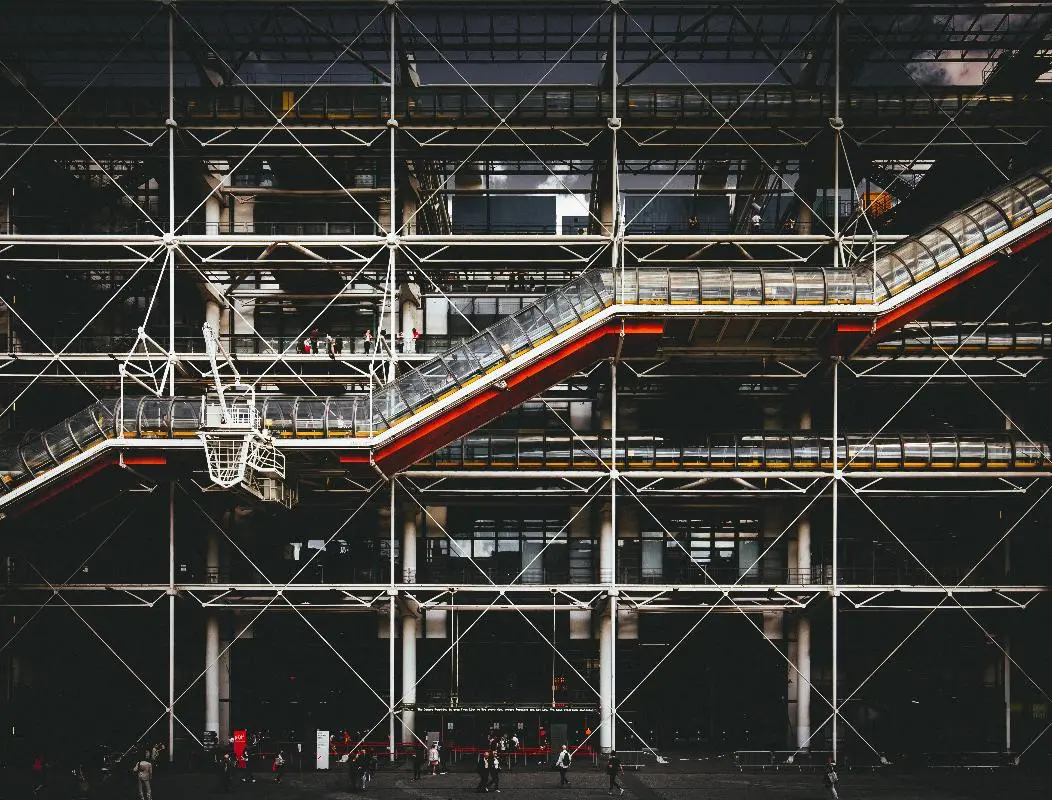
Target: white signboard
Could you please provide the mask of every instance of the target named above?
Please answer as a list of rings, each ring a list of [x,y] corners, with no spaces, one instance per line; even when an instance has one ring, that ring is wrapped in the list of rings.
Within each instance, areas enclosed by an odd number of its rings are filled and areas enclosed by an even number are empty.
[[[325,730],[316,730],[316,770],[327,770],[330,768],[329,737],[329,731]]]

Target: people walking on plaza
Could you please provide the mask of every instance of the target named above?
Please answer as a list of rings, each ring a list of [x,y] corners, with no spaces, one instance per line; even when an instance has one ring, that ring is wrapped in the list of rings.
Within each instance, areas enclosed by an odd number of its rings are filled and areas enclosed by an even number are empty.
[[[440,761],[438,746],[438,742],[432,742],[428,754],[430,773],[433,777],[439,771]]]
[[[149,752],[144,752],[140,758],[136,763],[132,771],[137,781],[139,800],[152,800],[152,786],[153,766],[149,758]]]
[[[611,751],[607,760],[606,770],[609,780],[608,794],[613,794],[616,788],[621,796],[624,794],[624,787],[617,779],[619,775],[623,775],[624,771],[623,765],[615,751]]]
[[[275,756],[272,763],[272,770],[274,774],[274,782],[280,784],[285,765],[285,759],[283,751],[279,750]]]
[[[476,793],[484,793],[488,791],[490,754],[487,750],[479,753],[476,768],[476,772],[479,779],[476,788]]]
[[[413,766],[413,779],[418,780],[420,779],[424,766],[428,761],[428,748],[424,745],[419,745],[414,749]]]
[[[572,762],[572,758],[565,743],[561,748],[560,752],[557,757],[555,764],[560,774],[560,786],[569,786],[567,774]]]
[[[234,762],[229,751],[223,754],[219,764],[222,789],[225,794],[231,792],[231,781],[233,776]]]
[[[488,778],[487,788],[492,788],[495,792],[500,793],[500,781],[501,759],[499,751],[491,753],[488,768]]]
[[[839,778],[835,770],[835,762],[830,760],[823,775],[823,784],[826,789],[831,800],[838,800],[838,787]]]

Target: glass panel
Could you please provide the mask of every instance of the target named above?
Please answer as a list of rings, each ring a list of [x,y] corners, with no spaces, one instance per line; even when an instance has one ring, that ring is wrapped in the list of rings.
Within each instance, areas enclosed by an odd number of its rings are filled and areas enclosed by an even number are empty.
[[[818,466],[818,439],[810,437],[793,437],[792,441],[793,457],[793,466],[796,468],[813,468]]]
[[[796,303],[801,304],[822,304],[825,300],[825,282],[823,274],[819,271],[796,270],[795,274],[796,290]]]
[[[21,461],[17,448],[6,448],[0,451],[0,483],[7,489],[11,489],[23,482],[28,476]]]
[[[172,419],[172,436],[181,437],[195,436],[201,426],[201,422],[199,418],[201,405],[199,401],[187,399],[174,399],[172,405],[171,413]]]
[[[461,384],[466,383],[468,379],[478,374],[480,369],[477,361],[466,345],[461,345],[443,356],[442,360],[449,371]]]
[[[295,428],[297,437],[316,437],[324,435],[325,399],[300,399],[295,407],[296,423]]]
[[[42,438],[38,435],[31,438],[21,445],[20,449],[23,460],[30,471],[36,476],[46,469],[52,467],[54,463],[44,444]]]
[[[583,319],[589,316],[601,307],[601,303],[592,286],[589,277],[578,277],[565,285],[562,289],[566,296],[568,301],[576,310],[579,317]]]
[[[883,468],[898,467],[902,459],[902,450],[901,443],[898,437],[880,436],[875,442],[877,466]]]
[[[758,468],[763,466],[764,451],[763,436],[741,436],[737,449],[737,465],[742,468]]]
[[[904,467],[910,469],[927,468],[930,463],[930,445],[928,439],[906,438],[903,443],[904,449]]]
[[[467,341],[464,345],[479,363],[483,371],[488,371],[505,361],[504,355],[490,336],[485,332]]]
[[[124,434],[130,436],[136,436],[138,432],[138,409],[141,398],[125,398],[120,405]]]
[[[274,435],[283,436],[291,436],[293,432],[293,422],[294,400],[287,398],[267,398],[264,408],[264,424]]]
[[[787,468],[790,464],[790,441],[788,436],[767,436],[765,443],[765,459],[767,468]]]
[[[420,375],[426,382],[432,393],[438,399],[458,386],[443,359],[439,358],[426,363],[420,367],[418,371]]]
[[[604,307],[612,304],[615,299],[615,287],[617,280],[613,271],[609,269],[599,269],[587,272],[584,276],[593,290],[599,297]]]
[[[1014,466],[1018,468],[1025,468],[1037,466],[1041,459],[1041,449],[1036,445],[1029,442],[1021,441],[1014,442],[1015,456],[1015,462]]]
[[[378,412],[385,420],[389,428],[394,425],[412,413],[412,409],[400,392],[400,385],[396,382],[387,385],[379,392],[374,394],[374,412]]]
[[[731,300],[731,286],[730,269],[701,269],[701,280],[702,288],[701,295],[703,303],[730,304]]]
[[[993,240],[1008,230],[1008,224],[999,210],[991,204],[985,201],[969,209],[968,213],[983,230],[988,241]]]
[[[1005,439],[993,439],[986,442],[987,467],[1006,467],[1010,466],[1011,460],[1011,443],[1006,437]]]
[[[847,437],[848,443],[848,459],[850,466],[856,469],[863,469],[872,467],[875,451],[874,445],[869,441],[868,437]]]
[[[854,274],[845,270],[830,270],[825,273],[827,301],[832,304],[849,304],[854,302]]]
[[[874,288],[871,274],[855,274],[853,278],[856,304],[870,304],[874,302]]]
[[[434,398],[423,376],[416,370],[412,370],[399,378],[397,382],[400,392],[407,403],[414,411],[434,402]]]
[[[532,343],[512,316],[502,320],[488,330],[504,355],[509,360],[530,347]]]
[[[1032,176],[1017,184],[1017,188],[1026,195],[1038,214],[1042,213],[1052,207],[1052,185],[1042,178],[1037,176]]]
[[[529,306],[515,316],[516,321],[535,347],[554,334],[554,328],[537,306]]]
[[[636,304],[638,301],[638,275],[636,270],[631,269],[627,269],[619,272],[616,277],[616,294],[619,302],[626,304]]]
[[[700,300],[699,276],[696,270],[673,270],[669,272],[670,290],[670,299],[673,304],[697,304]]]
[[[552,322],[559,332],[580,320],[577,313],[564,292],[560,289],[548,295],[540,300],[537,305]]]
[[[732,279],[733,295],[732,304],[758,304],[762,302],[761,285],[761,274],[759,270],[732,270]]]
[[[65,421],[58,425],[54,426],[44,433],[44,437],[49,448],[55,459],[60,463],[79,451],[73,438],[68,429]]]
[[[932,441],[932,467],[954,467],[956,460],[958,451],[956,439],[951,438],[934,438]]]
[[[959,440],[959,466],[962,468],[977,468],[982,466],[986,451],[985,440],[974,438],[963,438]]]
[[[736,450],[736,443],[733,437],[727,436],[714,436],[711,441],[710,446],[710,455],[712,468],[734,468]]]
[[[348,398],[331,398],[326,411],[327,428],[329,436],[346,436],[355,434],[355,400]]]
[[[654,445],[653,440],[642,437],[632,437],[625,442],[627,452],[628,466],[638,468],[645,468],[653,465],[654,453]]]
[[[945,267],[959,258],[960,254],[955,244],[943,230],[936,229],[922,235],[919,240],[929,251],[940,269]],[[916,280],[921,278],[915,275]]]
[[[769,269],[764,272],[763,288],[764,292],[764,299],[765,303],[782,304],[788,304],[794,302],[794,274],[790,271]]]
[[[909,274],[904,278],[899,275],[896,267],[892,264],[892,276],[890,281],[885,280],[893,294],[909,285],[911,275],[914,281],[919,281],[933,273],[938,268],[929,252],[916,241],[908,241],[894,248],[892,255],[902,261]]]
[[[95,405],[96,411],[96,420],[108,438],[116,437],[116,410],[119,400],[115,398],[108,398],[101,401]]]
[[[569,438],[565,437],[548,437],[546,444],[546,465],[550,467],[557,467],[564,468],[569,467],[571,458],[571,442]]]
[[[168,437],[170,400],[147,397],[141,401],[139,411],[139,424],[140,434],[145,437]]]
[[[1006,187],[987,198],[1004,211],[1011,221],[1013,228],[1032,217],[1034,212],[1029,202],[1022,193],[1011,187]]]
[[[543,466],[544,458],[544,453],[543,438],[538,436],[520,436],[518,440],[518,453],[519,466],[528,467],[536,467]]]
[[[515,436],[492,436],[490,444],[490,462],[492,466],[505,467],[515,467],[517,456],[517,442]]]
[[[663,270],[655,270],[649,269],[640,271],[638,276],[639,286],[639,302],[643,304],[663,304],[668,302],[668,273]]]
[[[945,222],[942,227],[948,234],[954,238],[965,255],[984,244],[985,240],[981,228],[967,215],[961,214]]]
[[[105,438],[99,428],[97,416],[98,412],[97,403],[73,416],[70,420],[70,429],[75,440],[81,448],[86,449]]]

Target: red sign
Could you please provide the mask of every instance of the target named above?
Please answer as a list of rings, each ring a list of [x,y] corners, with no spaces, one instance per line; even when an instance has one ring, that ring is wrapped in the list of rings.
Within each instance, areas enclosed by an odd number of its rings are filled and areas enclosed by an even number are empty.
[[[247,763],[245,759],[245,753],[247,741],[247,730],[235,730],[233,734],[233,749],[237,768],[242,769],[247,768]]]

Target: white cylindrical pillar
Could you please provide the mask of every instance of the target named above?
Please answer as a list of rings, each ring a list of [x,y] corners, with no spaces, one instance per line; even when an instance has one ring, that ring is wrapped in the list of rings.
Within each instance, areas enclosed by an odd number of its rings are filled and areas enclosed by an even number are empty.
[[[217,615],[213,612],[206,617],[205,644],[205,730],[220,732],[219,696],[219,623]]]
[[[412,614],[406,613],[402,619],[402,700],[403,708],[401,714],[402,732],[401,739],[403,743],[414,743],[417,670],[417,635],[418,619]]]
[[[205,730],[220,732],[220,667],[219,620],[217,612],[209,610],[205,622]],[[206,543],[206,583],[217,583],[219,578],[219,544],[218,533],[214,530],[210,530]]]
[[[419,621],[416,615],[404,608],[402,620],[402,704],[401,721],[402,725],[401,742],[410,743],[415,742],[415,715],[417,672],[417,637]],[[404,512],[401,553],[402,559],[402,580],[406,583],[415,583],[417,566],[417,538],[416,509],[407,507]]]
[[[796,748],[808,749],[810,745],[811,730],[810,723],[811,677],[811,620],[805,615],[801,614],[796,621],[796,632],[797,672],[795,684],[796,692]]]
[[[218,667],[219,679],[219,726],[218,730],[220,747],[225,747],[231,735],[230,712],[230,654],[228,636],[221,633],[219,645],[220,654]]]
[[[616,643],[614,629],[614,620],[612,610],[613,598],[609,596],[599,618],[599,700],[600,712],[599,745],[602,752],[609,752],[614,746],[613,734],[614,728],[613,697],[613,662],[612,653]]]
[[[406,283],[401,285],[401,302],[400,309],[403,352],[408,353],[416,352],[415,345],[416,343],[413,334],[414,329],[422,332],[422,323],[420,317],[420,285],[413,283]]]
[[[402,557],[402,579],[404,583],[416,583],[417,561],[417,529],[415,509],[406,509],[403,522],[401,557]]]

